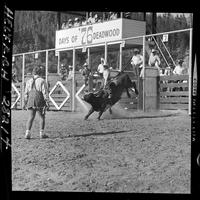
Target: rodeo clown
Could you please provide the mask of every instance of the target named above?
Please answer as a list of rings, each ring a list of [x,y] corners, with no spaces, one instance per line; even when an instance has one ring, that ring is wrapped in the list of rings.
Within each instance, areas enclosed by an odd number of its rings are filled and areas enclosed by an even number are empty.
[[[24,98],[24,110],[26,107],[28,114],[28,119],[26,125],[25,139],[30,139],[31,135],[31,128],[37,111],[40,121],[40,138],[47,138],[48,136],[44,133],[45,123],[45,111],[46,107],[47,109],[49,108],[48,97],[48,91],[47,86],[45,81],[41,76],[42,68],[39,66],[35,66],[32,72],[32,78],[27,81],[26,84]]]

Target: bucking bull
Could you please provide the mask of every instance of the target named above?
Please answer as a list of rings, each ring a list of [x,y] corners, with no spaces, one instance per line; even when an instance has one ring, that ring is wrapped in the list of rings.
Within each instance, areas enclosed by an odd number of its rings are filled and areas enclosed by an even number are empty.
[[[88,113],[85,117],[84,119],[87,120],[88,118],[94,111],[99,112],[98,119],[99,121],[104,111],[105,112],[108,108],[111,115],[112,113],[111,107],[115,104],[115,103],[119,101],[124,90],[126,91],[127,95],[129,98],[131,97],[129,91],[129,89],[131,89],[136,93],[134,94],[138,95],[138,90],[137,90],[135,82],[131,80],[129,76],[123,72],[119,72],[119,74],[110,81],[105,88],[106,89],[101,89],[96,93],[90,92],[83,95],[82,99],[91,105],[91,108]],[[109,97],[109,91],[111,94],[111,98],[107,98]]]

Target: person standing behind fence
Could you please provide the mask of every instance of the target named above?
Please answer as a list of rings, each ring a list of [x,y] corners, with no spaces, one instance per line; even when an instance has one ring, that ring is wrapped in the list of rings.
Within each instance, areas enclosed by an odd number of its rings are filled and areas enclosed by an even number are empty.
[[[73,70],[73,66],[69,65],[68,69],[69,67],[69,70],[67,80],[67,81],[72,80],[74,75]]]
[[[182,65],[184,61],[181,59],[180,58],[177,62],[177,64],[173,71],[173,74],[177,75],[181,75],[186,74],[186,69],[182,66],[184,65]]]
[[[99,76],[101,82],[101,86],[103,86],[103,82],[104,82],[103,78],[104,66],[104,58],[101,58],[101,61],[99,65],[98,64],[97,72]]]
[[[24,96],[24,109],[27,108],[28,114],[28,119],[26,125],[25,139],[30,139],[31,135],[31,131],[32,125],[37,111],[40,119],[40,138],[47,138],[48,136],[44,133],[45,123],[45,109],[49,107],[48,98],[48,91],[47,86],[45,81],[41,76],[41,67],[37,66],[32,70],[33,77],[26,82],[26,84]]]
[[[148,63],[150,67],[155,67],[159,70],[157,71],[160,72],[160,67],[159,67],[161,62],[159,56],[157,54],[157,50],[154,49],[153,48],[149,58],[149,62]]]
[[[133,50],[134,54],[131,60],[131,63],[135,72],[135,75],[138,77],[141,73],[141,71],[143,67],[143,56],[139,54],[139,50],[136,48]]]
[[[104,58],[101,58],[101,62],[98,66],[97,71],[100,77],[103,78],[104,64]]]
[[[82,75],[84,79],[84,83],[87,87],[89,80],[89,76],[91,75],[91,71],[88,67],[88,64],[86,63],[84,63],[82,73]]]
[[[94,24],[95,22],[95,20],[92,15],[92,12],[89,12],[89,17],[87,21],[87,24]]]
[[[103,78],[104,82],[103,83],[103,88],[105,88],[108,82],[108,80],[109,82],[111,78],[110,75],[110,70],[107,63],[105,62],[104,61],[103,68],[104,66],[103,74]]]
[[[173,74],[173,71],[171,66],[167,66],[164,70],[164,74],[165,76],[169,76]]]

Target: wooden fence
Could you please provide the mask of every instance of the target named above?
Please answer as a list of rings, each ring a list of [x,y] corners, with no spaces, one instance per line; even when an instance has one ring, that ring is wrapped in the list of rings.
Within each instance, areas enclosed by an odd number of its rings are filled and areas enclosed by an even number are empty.
[[[67,81],[62,81],[59,75],[57,74],[49,74],[48,79],[49,88],[49,92],[50,92],[57,82],[60,81],[68,91],[70,93],[70,97],[69,98],[60,110],[65,111],[71,111],[72,107],[72,88],[72,82],[71,80]],[[57,105],[58,107],[64,101],[67,96],[66,92],[64,91],[60,85],[58,85],[52,93],[51,96],[54,101]],[[49,110],[51,110],[56,111],[57,109],[53,103],[53,102],[50,101],[50,106]]]
[[[187,75],[173,75],[171,76],[160,76],[159,86],[160,96],[160,108],[161,110],[180,109],[188,110],[189,98],[189,76]]]
[[[160,98],[159,99],[160,110],[179,109],[183,109],[187,110],[189,102],[189,93],[188,89],[189,83],[189,75],[175,75],[171,76],[160,76],[158,85]],[[69,98],[62,108],[59,110],[66,111],[72,111],[72,81],[62,81],[60,79],[59,75],[53,75],[48,78],[49,84],[49,92],[54,87],[57,81],[61,81],[67,89],[70,94]],[[138,95],[138,97],[133,93],[131,93],[132,98],[128,98],[125,91],[119,101],[119,105],[123,108],[128,109],[138,109],[139,103],[139,99],[142,100]],[[55,89],[51,96],[55,102],[59,106],[63,102],[67,95],[62,88],[58,85]],[[80,73],[76,73],[76,89],[75,94],[84,83]],[[14,109],[22,109],[22,95],[13,108]],[[12,86],[12,106],[16,100],[18,96],[14,88]],[[14,84],[19,93],[22,94],[22,82]],[[76,111],[80,111],[82,109],[80,103],[75,99]],[[58,110],[50,100],[50,110]],[[136,81],[137,87],[138,89],[138,81],[130,74],[129,74],[132,80]],[[141,94],[142,90],[138,92]]]
[[[14,84],[16,88],[20,94],[21,95],[19,100],[16,102],[16,101],[18,97],[18,95],[14,88],[12,86],[11,93],[11,105],[15,105],[13,107],[13,109],[22,109],[22,82],[19,82]]]
[[[49,74],[48,79],[49,93],[55,85],[57,81],[60,81],[67,89],[70,94],[70,97],[60,110],[63,111],[72,111],[72,80],[65,81],[61,81],[60,76],[56,74]],[[127,98],[126,92],[124,92],[119,102],[119,104],[122,108],[129,109],[137,109],[138,101],[138,100],[135,94],[130,92],[131,94],[131,98]],[[67,95],[59,84],[51,94],[51,96],[54,101],[57,105],[59,107],[60,105],[64,100],[67,96]],[[75,87],[75,93],[81,88],[84,83],[83,79],[80,73],[78,71],[75,75],[76,84]],[[22,109],[22,97],[23,99],[22,95],[13,108],[14,109]],[[83,109],[81,105],[77,100],[75,97],[75,99],[76,111],[80,111]],[[12,89],[12,106],[17,98],[17,94],[13,88]],[[99,82],[101,82],[97,79],[93,79],[93,87],[97,89],[98,91],[99,87]],[[22,83],[20,82],[21,83],[16,83],[14,84],[18,91],[22,94]],[[49,110],[56,111],[57,109],[54,104],[50,100],[50,106]],[[136,85],[137,84],[137,80],[129,73],[130,76],[132,80],[136,81]],[[117,72],[113,72],[110,76],[115,76]],[[79,94],[82,95],[84,91],[83,91]],[[88,88],[85,89],[88,90]]]

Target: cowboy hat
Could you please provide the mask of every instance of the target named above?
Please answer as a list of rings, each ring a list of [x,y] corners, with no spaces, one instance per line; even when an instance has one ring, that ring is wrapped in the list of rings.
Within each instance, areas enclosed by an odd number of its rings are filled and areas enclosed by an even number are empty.
[[[85,62],[83,66],[87,66],[89,65]]]
[[[183,63],[184,61],[182,59],[178,59],[177,63],[178,62],[179,63]]]
[[[157,50],[156,49],[152,49],[152,52],[157,52]]]

